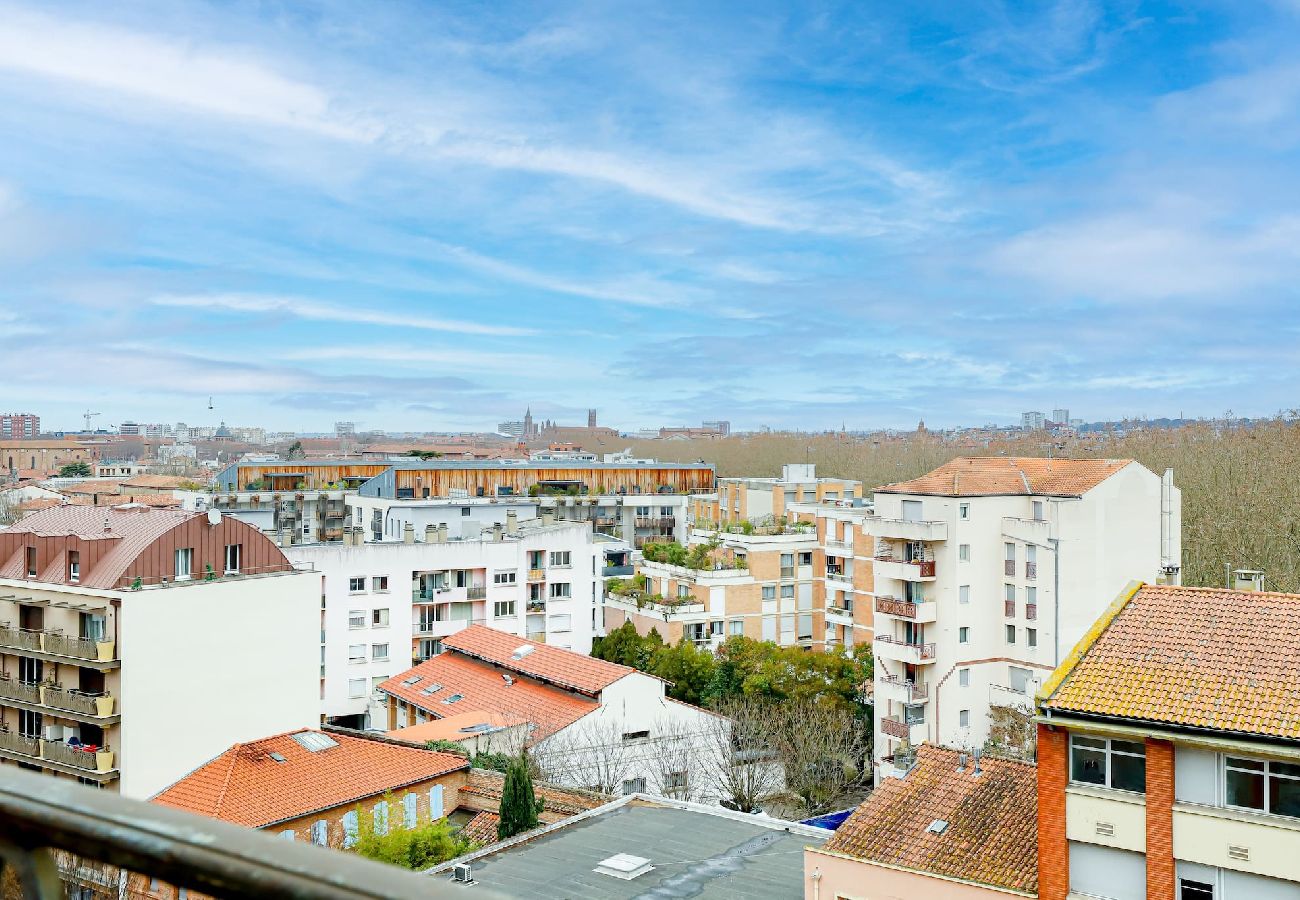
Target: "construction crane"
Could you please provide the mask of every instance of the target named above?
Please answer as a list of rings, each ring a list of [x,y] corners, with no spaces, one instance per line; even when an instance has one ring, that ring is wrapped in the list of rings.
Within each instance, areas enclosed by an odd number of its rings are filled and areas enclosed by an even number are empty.
[[[101,416],[101,412],[92,412],[88,410],[83,413],[83,416],[85,423],[84,431],[87,433],[91,432],[92,425],[91,421],[93,417]]]

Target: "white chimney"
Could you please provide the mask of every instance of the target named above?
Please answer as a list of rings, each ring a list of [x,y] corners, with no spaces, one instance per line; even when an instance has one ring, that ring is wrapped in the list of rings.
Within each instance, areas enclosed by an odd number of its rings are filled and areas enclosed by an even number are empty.
[[[427,524],[425,527],[424,540],[425,543],[436,543],[438,536],[438,529],[436,525],[432,524]]]
[[[448,525],[445,523],[440,523],[438,527],[438,543],[446,543],[448,540]]]
[[[518,513],[514,510],[509,510],[506,514],[506,532],[512,535],[517,533],[518,529]]]
[[[411,544],[415,543],[415,532],[414,523],[408,522],[403,525],[403,542],[407,544]]]

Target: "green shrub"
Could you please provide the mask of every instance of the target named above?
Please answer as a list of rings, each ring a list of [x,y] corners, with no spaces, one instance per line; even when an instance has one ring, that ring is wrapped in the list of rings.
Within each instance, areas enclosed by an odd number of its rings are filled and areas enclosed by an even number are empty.
[[[448,820],[444,818],[407,828],[400,822],[401,804],[389,800],[390,825],[386,834],[380,834],[375,831],[372,817],[357,807],[358,823],[358,837],[353,849],[362,857],[417,871],[433,866],[469,852],[474,845],[453,832]]]

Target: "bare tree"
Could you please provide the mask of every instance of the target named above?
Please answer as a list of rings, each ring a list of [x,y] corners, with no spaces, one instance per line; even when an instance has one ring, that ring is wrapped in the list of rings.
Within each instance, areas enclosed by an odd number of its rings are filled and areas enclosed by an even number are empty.
[[[1028,707],[994,706],[988,714],[990,721],[990,732],[982,751],[989,756],[1008,758],[1033,762],[1036,758],[1036,740],[1037,734],[1032,713]]]
[[[736,697],[720,701],[713,709],[719,715],[712,717],[700,746],[698,757],[698,772],[722,805],[746,813],[758,811],[766,801],[783,787],[782,774],[773,748],[770,725],[774,704],[752,698]]]
[[[651,770],[657,779],[660,794],[678,799],[692,801],[705,799],[709,793],[707,781],[700,775],[700,736],[697,727],[681,719],[662,719],[654,724],[651,739]]]
[[[786,788],[783,799],[793,802],[801,815],[814,815],[840,808],[861,794],[870,775],[869,757],[870,753],[869,729],[853,712],[830,704],[806,700],[790,700],[776,706],[771,717],[772,743],[783,770]]]
[[[617,720],[594,719],[589,723],[579,722],[537,743],[531,751],[542,780],[587,788],[598,792],[615,795],[623,793],[624,782],[634,773],[632,749],[623,738],[622,726]]]

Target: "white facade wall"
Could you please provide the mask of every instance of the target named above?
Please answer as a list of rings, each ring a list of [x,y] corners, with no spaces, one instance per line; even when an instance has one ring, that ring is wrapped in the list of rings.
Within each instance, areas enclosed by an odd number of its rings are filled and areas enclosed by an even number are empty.
[[[335,542],[285,547],[286,554],[294,563],[313,565],[322,579],[325,605],[321,626],[320,663],[324,671],[320,705],[325,717],[368,715],[370,723],[385,723],[384,701],[374,698],[374,685],[411,667],[413,642],[442,639],[475,622],[524,637],[543,634],[547,643],[585,654],[590,653],[604,557],[586,525],[558,523],[521,528],[517,536],[503,535],[502,540],[452,540],[440,543],[390,541],[370,542],[355,546]],[[485,588],[485,600],[470,600],[468,587],[453,587],[428,599],[417,596],[412,573],[467,571],[467,580]],[[542,553],[544,580],[532,583],[544,598],[544,610],[528,613],[530,555],[534,553]],[[568,598],[551,597],[552,585],[568,585]],[[569,553],[569,565],[552,565],[552,553]],[[387,625],[375,625],[376,610],[387,610]],[[354,662],[353,648],[364,646],[364,658]],[[437,606],[447,617],[430,623]],[[361,613],[362,626],[352,627],[353,613]],[[387,590],[376,589],[377,579],[387,579]],[[388,655],[376,657],[376,648],[386,645]],[[353,579],[361,579],[362,590],[352,591]]]
[[[319,723],[316,631],[319,617],[319,581],[310,573],[281,574],[114,594],[121,599],[120,754],[122,795],[146,799],[235,744]]]
[[[882,680],[890,674],[903,675],[903,664],[890,658],[897,650],[877,640],[876,725],[878,759],[892,752],[894,742],[881,731],[880,719],[904,713],[904,698],[924,708],[923,722],[911,726],[909,740],[972,748],[981,746],[989,736],[990,710],[997,705],[1029,709],[1036,686],[1049,674],[1130,581],[1156,582],[1162,577],[1160,477],[1133,463],[1077,499],[1021,496],[957,497],[881,494],[875,496],[875,514],[882,520],[904,519],[904,501],[920,501],[922,521],[942,523],[945,537],[925,544],[935,563],[934,578],[915,582],[926,605],[910,638],[934,646],[933,659],[919,661],[917,680],[929,689],[925,698],[905,698],[901,689]],[[905,579],[890,577],[890,567],[875,563],[877,597],[899,597],[906,590]],[[907,641],[907,618],[876,613],[875,634]],[[1014,544],[1014,575],[1005,574],[1006,543]],[[1036,555],[1036,578],[1027,578],[1026,563],[1031,545]],[[1007,585],[1014,589],[1014,616],[1006,616]],[[1173,493],[1174,529],[1179,527],[1180,501],[1176,488]],[[1037,616],[1029,620],[1026,603],[1032,588]],[[1031,673],[1025,692],[1011,688],[1027,672]],[[1035,500],[1042,503],[1043,522],[1033,522]],[[1009,640],[1008,626],[1014,627],[1014,644]],[[1175,533],[1174,546],[1180,550],[1180,537]]]
[[[346,500],[350,511],[349,524],[365,528],[367,541],[374,539],[376,520],[380,525],[381,540],[401,540],[406,523],[413,524],[418,540],[422,540],[426,526],[446,525],[450,538],[477,539],[483,530],[497,524],[505,525],[508,511],[514,511],[519,521],[537,518],[537,505],[524,499],[512,498],[454,500],[450,499],[398,500],[349,494]]]

